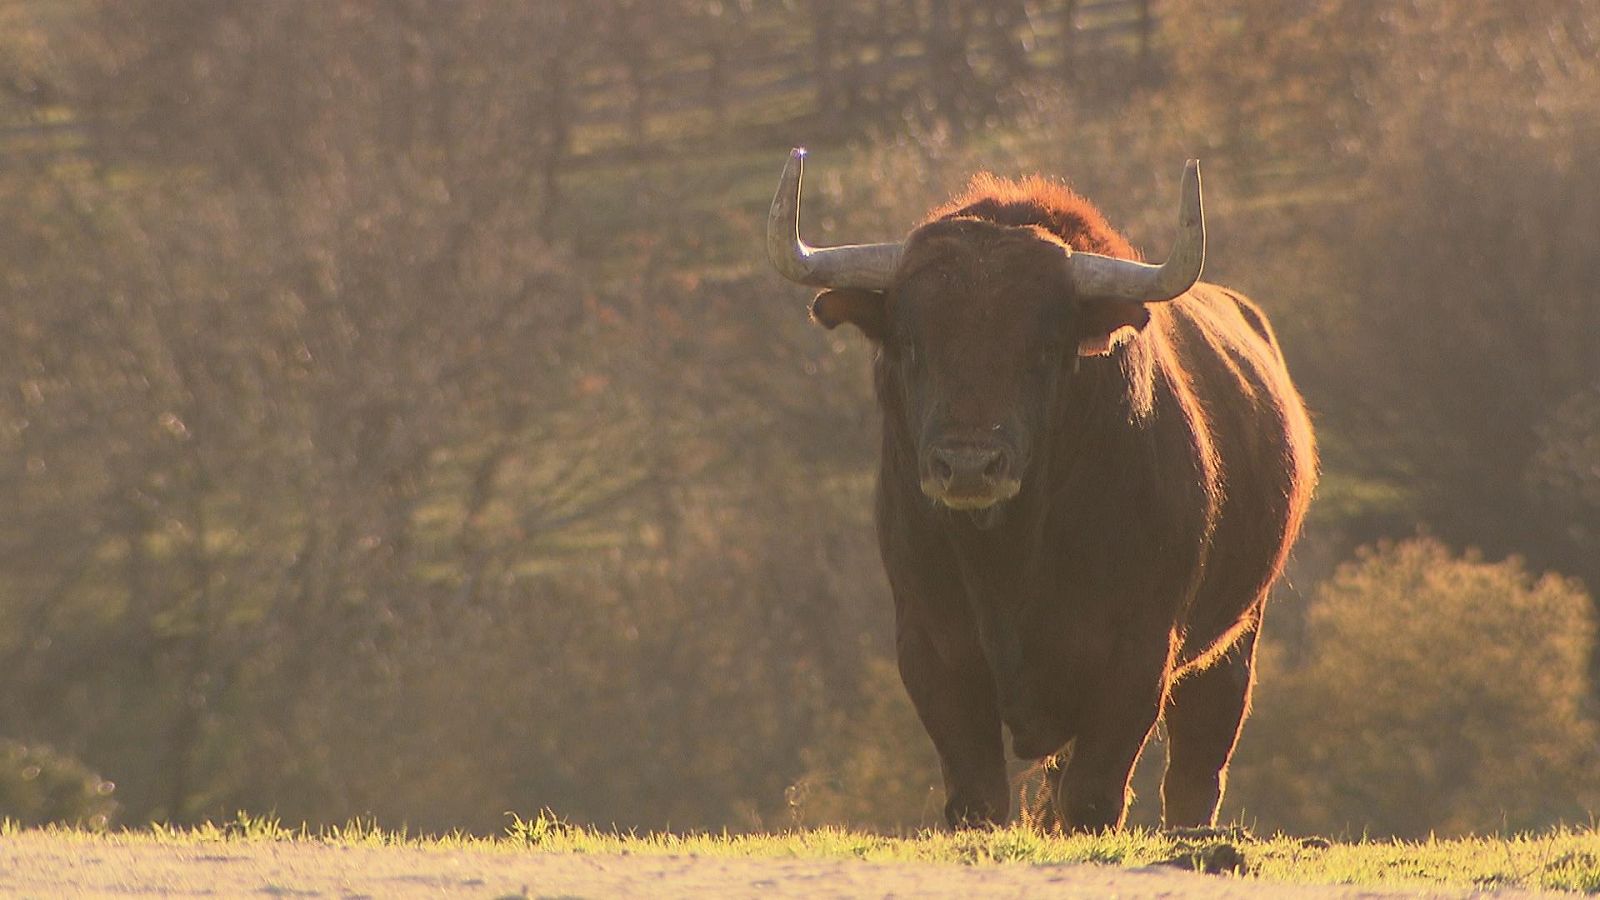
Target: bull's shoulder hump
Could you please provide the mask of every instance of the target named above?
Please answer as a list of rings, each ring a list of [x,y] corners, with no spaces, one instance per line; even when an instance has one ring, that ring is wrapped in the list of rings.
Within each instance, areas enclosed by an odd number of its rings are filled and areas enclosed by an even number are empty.
[[[1231,338],[1235,341],[1260,339],[1270,349],[1272,356],[1281,359],[1281,350],[1274,330],[1264,311],[1251,299],[1238,290],[1202,281],[1195,285],[1177,304],[1180,315],[1195,320],[1215,337]]]

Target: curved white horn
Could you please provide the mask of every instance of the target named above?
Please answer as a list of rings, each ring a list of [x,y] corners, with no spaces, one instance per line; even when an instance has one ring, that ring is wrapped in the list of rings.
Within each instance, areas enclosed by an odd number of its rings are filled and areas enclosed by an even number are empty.
[[[1203,269],[1206,240],[1198,159],[1187,160],[1181,187],[1179,229],[1172,249],[1166,261],[1159,266],[1084,252],[1073,252],[1070,257],[1070,275],[1075,294],[1080,298],[1114,299],[1145,303],[1168,301],[1181,295],[1197,282]]]
[[[770,210],[767,234],[767,251],[772,264],[785,277],[802,284],[821,287],[885,290],[890,286],[903,249],[899,242],[816,248],[807,245],[799,237],[799,207],[805,152],[804,148],[795,148],[791,153]]]

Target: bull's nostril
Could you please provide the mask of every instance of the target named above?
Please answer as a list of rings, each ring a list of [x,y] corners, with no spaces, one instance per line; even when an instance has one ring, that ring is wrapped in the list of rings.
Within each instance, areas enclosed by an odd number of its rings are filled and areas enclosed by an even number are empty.
[[[998,481],[1004,473],[1004,457],[998,455],[988,463],[983,470],[984,478],[991,483]]]
[[[982,496],[993,491],[1010,478],[1011,456],[1004,448],[956,444],[932,448],[926,459],[923,482],[930,488],[966,497]]]

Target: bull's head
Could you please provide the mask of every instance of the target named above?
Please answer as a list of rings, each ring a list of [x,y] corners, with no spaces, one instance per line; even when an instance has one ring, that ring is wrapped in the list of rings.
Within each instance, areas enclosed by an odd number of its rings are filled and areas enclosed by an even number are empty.
[[[971,217],[940,218],[918,227],[902,242],[813,248],[799,238],[798,221],[804,150],[791,153],[771,209],[767,235],[769,257],[781,274],[799,283],[825,288],[813,305],[813,316],[827,328],[849,321],[882,347],[885,386],[897,396],[916,446],[922,492],[948,508],[978,510],[993,507],[1019,493],[1034,436],[1039,433],[1054,396],[1077,369],[1077,356],[1105,351],[1114,332],[1143,327],[1150,317],[1145,305],[1172,300],[1189,289],[1201,274],[1205,241],[1198,162],[1188,161],[1182,184],[1178,238],[1166,262],[1160,266],[1073,250],[1055,235],[1036,226],[1010,226]]]

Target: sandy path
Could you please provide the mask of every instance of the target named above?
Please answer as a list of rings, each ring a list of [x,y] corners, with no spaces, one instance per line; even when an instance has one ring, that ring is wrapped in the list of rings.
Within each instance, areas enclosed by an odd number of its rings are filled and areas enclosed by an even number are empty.
[[[1466,891],[1403,892],[1258,883],[1156,867],[1134,870],[1096,866],[963,866],[938,864],[629,855],[584,855],[372,847],[338,847],[309,843],[244,842],[174,845],[129,838],[59,838],[35,832],[0,838],[0,896],[30,898],[101,897],[267,897],[394,898],[453,896],[491,898],[734,897],[789,898],[1016,898],[1031,897],[1102,898],[1297,898],[1533,896],[1519,893],[1476,894]]]

